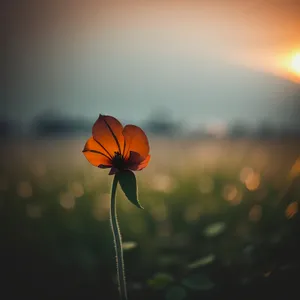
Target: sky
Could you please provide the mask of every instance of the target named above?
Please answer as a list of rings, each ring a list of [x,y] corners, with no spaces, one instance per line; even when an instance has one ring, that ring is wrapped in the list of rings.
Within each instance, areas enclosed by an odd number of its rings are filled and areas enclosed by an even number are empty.
[[[209,122],[228,122],[238,120],[254,123],[266,120],[275,122],[279,120],[281,107],[299,86],[298,76],[290,70],[291,59],[300,49],[300,2],[293,0],[239,1],[235,0],[197,1],[157,1],[90,1],[42,1],[27,0],[8,10],[8,19],[9,55],[7,60],[9,81],[5,113],[8,117],[25,122],[46,111],[54,111],[74,117],[82,117],[94,120],[101,113],[113,115],[119,118],[138,122],[146,119],[157,110],[167,110],[175,120],[183,120],[191,126]]]

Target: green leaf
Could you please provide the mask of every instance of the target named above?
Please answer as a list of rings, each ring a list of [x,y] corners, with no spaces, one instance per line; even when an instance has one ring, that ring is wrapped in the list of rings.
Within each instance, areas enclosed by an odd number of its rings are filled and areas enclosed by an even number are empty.
[[[220,234],[225,230],[226,226],[227,225],[223,222],[218,222],[211,224],[204,229],[204,234],[208,237],[212,237],[216,236]]]
[[[211,263],[215,260],[215,256],[214,254],[210,254],[202,258],[195,261],[188,265],[188,268],[193,269],[206,265]]]
[[[187,287],[194,290],[209,290],[213,288],[214,287],[214,283],[206,276],[203,274],[193,274],[187,277],[188,278],[183,279],[182,284]]]
[[[123,242],[122,245],[123,250],[125,251],[133,249],[137,247],[137,243],[133,241],[129,241],[127,242]]]
[[[180,286],[173,286],[168,289],[166,293],[166,300],[182,300],[186,298],[186,293],[185,289]]]
[[[128,170],[117,173],[119,183],[128,200],[133,204],[139,208],[143,209],[139,202],[138,197],[137,185],[136,178],[133,172],[129,170]]]
[[[159,290],[164,288],[172,282],[174,281],[173,277],[170,275],[166,273],[156,273],[153,278],[147,281],[148,285],[154,289]]]

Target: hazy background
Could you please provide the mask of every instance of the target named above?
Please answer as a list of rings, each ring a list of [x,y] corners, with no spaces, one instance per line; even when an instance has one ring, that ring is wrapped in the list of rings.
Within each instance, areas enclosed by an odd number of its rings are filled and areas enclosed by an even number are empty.
[[[300,10],[298,1],[270,1],[166,1],[61,1],[57,2],[21,1],[16,5],[11,4],[8,11],[8,57],[9,79],[8,102],[6,106],[6,116],[11,119],[27,123],[38,114],[46,112],[59,113],[72,117],[82,117],[93,121],[99,112],[115,115],[119,118],[133,122],[145,121],[153,111],[166,110],[175,121],[184,122],[188,127],[214,123],[225,123],[242,120],[252,125],[265,121],[278,125],[291,122],[291,97],[300,92],[296,74],[289,69],[292,56],[299,51]]]
[[[129,299],[185,300],[254,299],[289,299],[299,294],[300,254],[300,113],[300,63],[294,63],[300,52],[300,2],[291,0],[247,1],[220,0],[208,1],[166,1],[162,0],[126,1],[80,1],[16,0],[1,3],[4,43],[0,50],[3,58],[0,121],[0,299],[19,299],[24,296],[33,299],[118,299],[114,248],[109,220],[111,176],[88,163],[81,151],[91,134],[92,126],[100,113],[114,116],[125,124],[132,123],[141,126],[149,137],[151,160],[147,168],[136,173],[140,200],[145,210],[136,209],[118,189],[117,205],[123,244]]]

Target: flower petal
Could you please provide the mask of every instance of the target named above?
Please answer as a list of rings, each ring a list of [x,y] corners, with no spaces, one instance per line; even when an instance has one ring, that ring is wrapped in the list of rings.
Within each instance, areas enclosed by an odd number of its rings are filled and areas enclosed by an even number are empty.
[[[133,171],[139,171],[145,168],[148,164],[150,160],[151,156],[149,154],[143,161],[139,163],[134,163],[136,164],[132,163],[133,164],[128,165],[128,169],[129,169]]]
[[[109,173],[109,175],[113,175],[117,173],[119,170],[116,168],[112,167]]]
[[[135,165],[139,164],[143,161],[144,161],[145,158],[138,153],[133,151],[130,151],[130,152],[127,162],[128,165]]]
[[[137,170],[138,171],[139,171],[145,168],[145,166],[146,168],[150,160],[151,156],[149,155],[148,155],[145,160],[138,165]]]
[[[102,149],[102,151],[112,158],[115,154],[116,151],[122,153],[124,146],[124,137],[122,133],[123,131],[123,127],[121,123],[115,118],[110,116],[100,115],[98,119],[93,126],[92,131],[93,136],[96,141]]]
[[[149,145],[148,139],[146,135],[143,130],[139,127],[134,125],[126,125],[124,128],[123,133],[124,139],[125,137],[125,142],[123,156],[124,154],[125,159],[128,159],[131,151],[135,152],[139,154],[144,158],[146,158],[149,153],[150,148]]]
[[[111,166],[111,160],[109,157],[94,139],[93,137],[90,137],[86,143],[84,148],[83,153],[89,162],[93,165],[98,167],[98,166],[102,165],[107,166]]]
[[[113,167],[111,166],[113,165],[108,165],[100,164],[98,167],[102,169],[105,169]]]

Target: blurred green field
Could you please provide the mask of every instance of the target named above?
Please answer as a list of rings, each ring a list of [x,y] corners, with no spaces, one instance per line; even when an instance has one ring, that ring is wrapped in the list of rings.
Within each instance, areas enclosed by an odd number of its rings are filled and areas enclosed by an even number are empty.
[[[295,288],[300,268],[300,219],[298,213],[298,204],[300,200],[300,141],[206,140],[171,140],[150,138],[152,158],[148,167],[142,171],[136,173],[139,187],[139,199],[145,210],[139,210],[127,201],[121,190],[118,190],[117,200],[119,219],[124,245],[124,253],[129,299],[222,299],[226,297],[247,299],[290,296]],[[27,297],[43,299],[118,299],[115,272],[115,256],[109,219],[110,200],[109,195],[112,176],[108,176],[108,171],[98,169],[89,164],[81,152],[86,138],[74,140],[11,141],[3,143],[0,176],[1,260],[4,288],[14,284],[15,289],[8,289],[13,300],[21,290]]]

